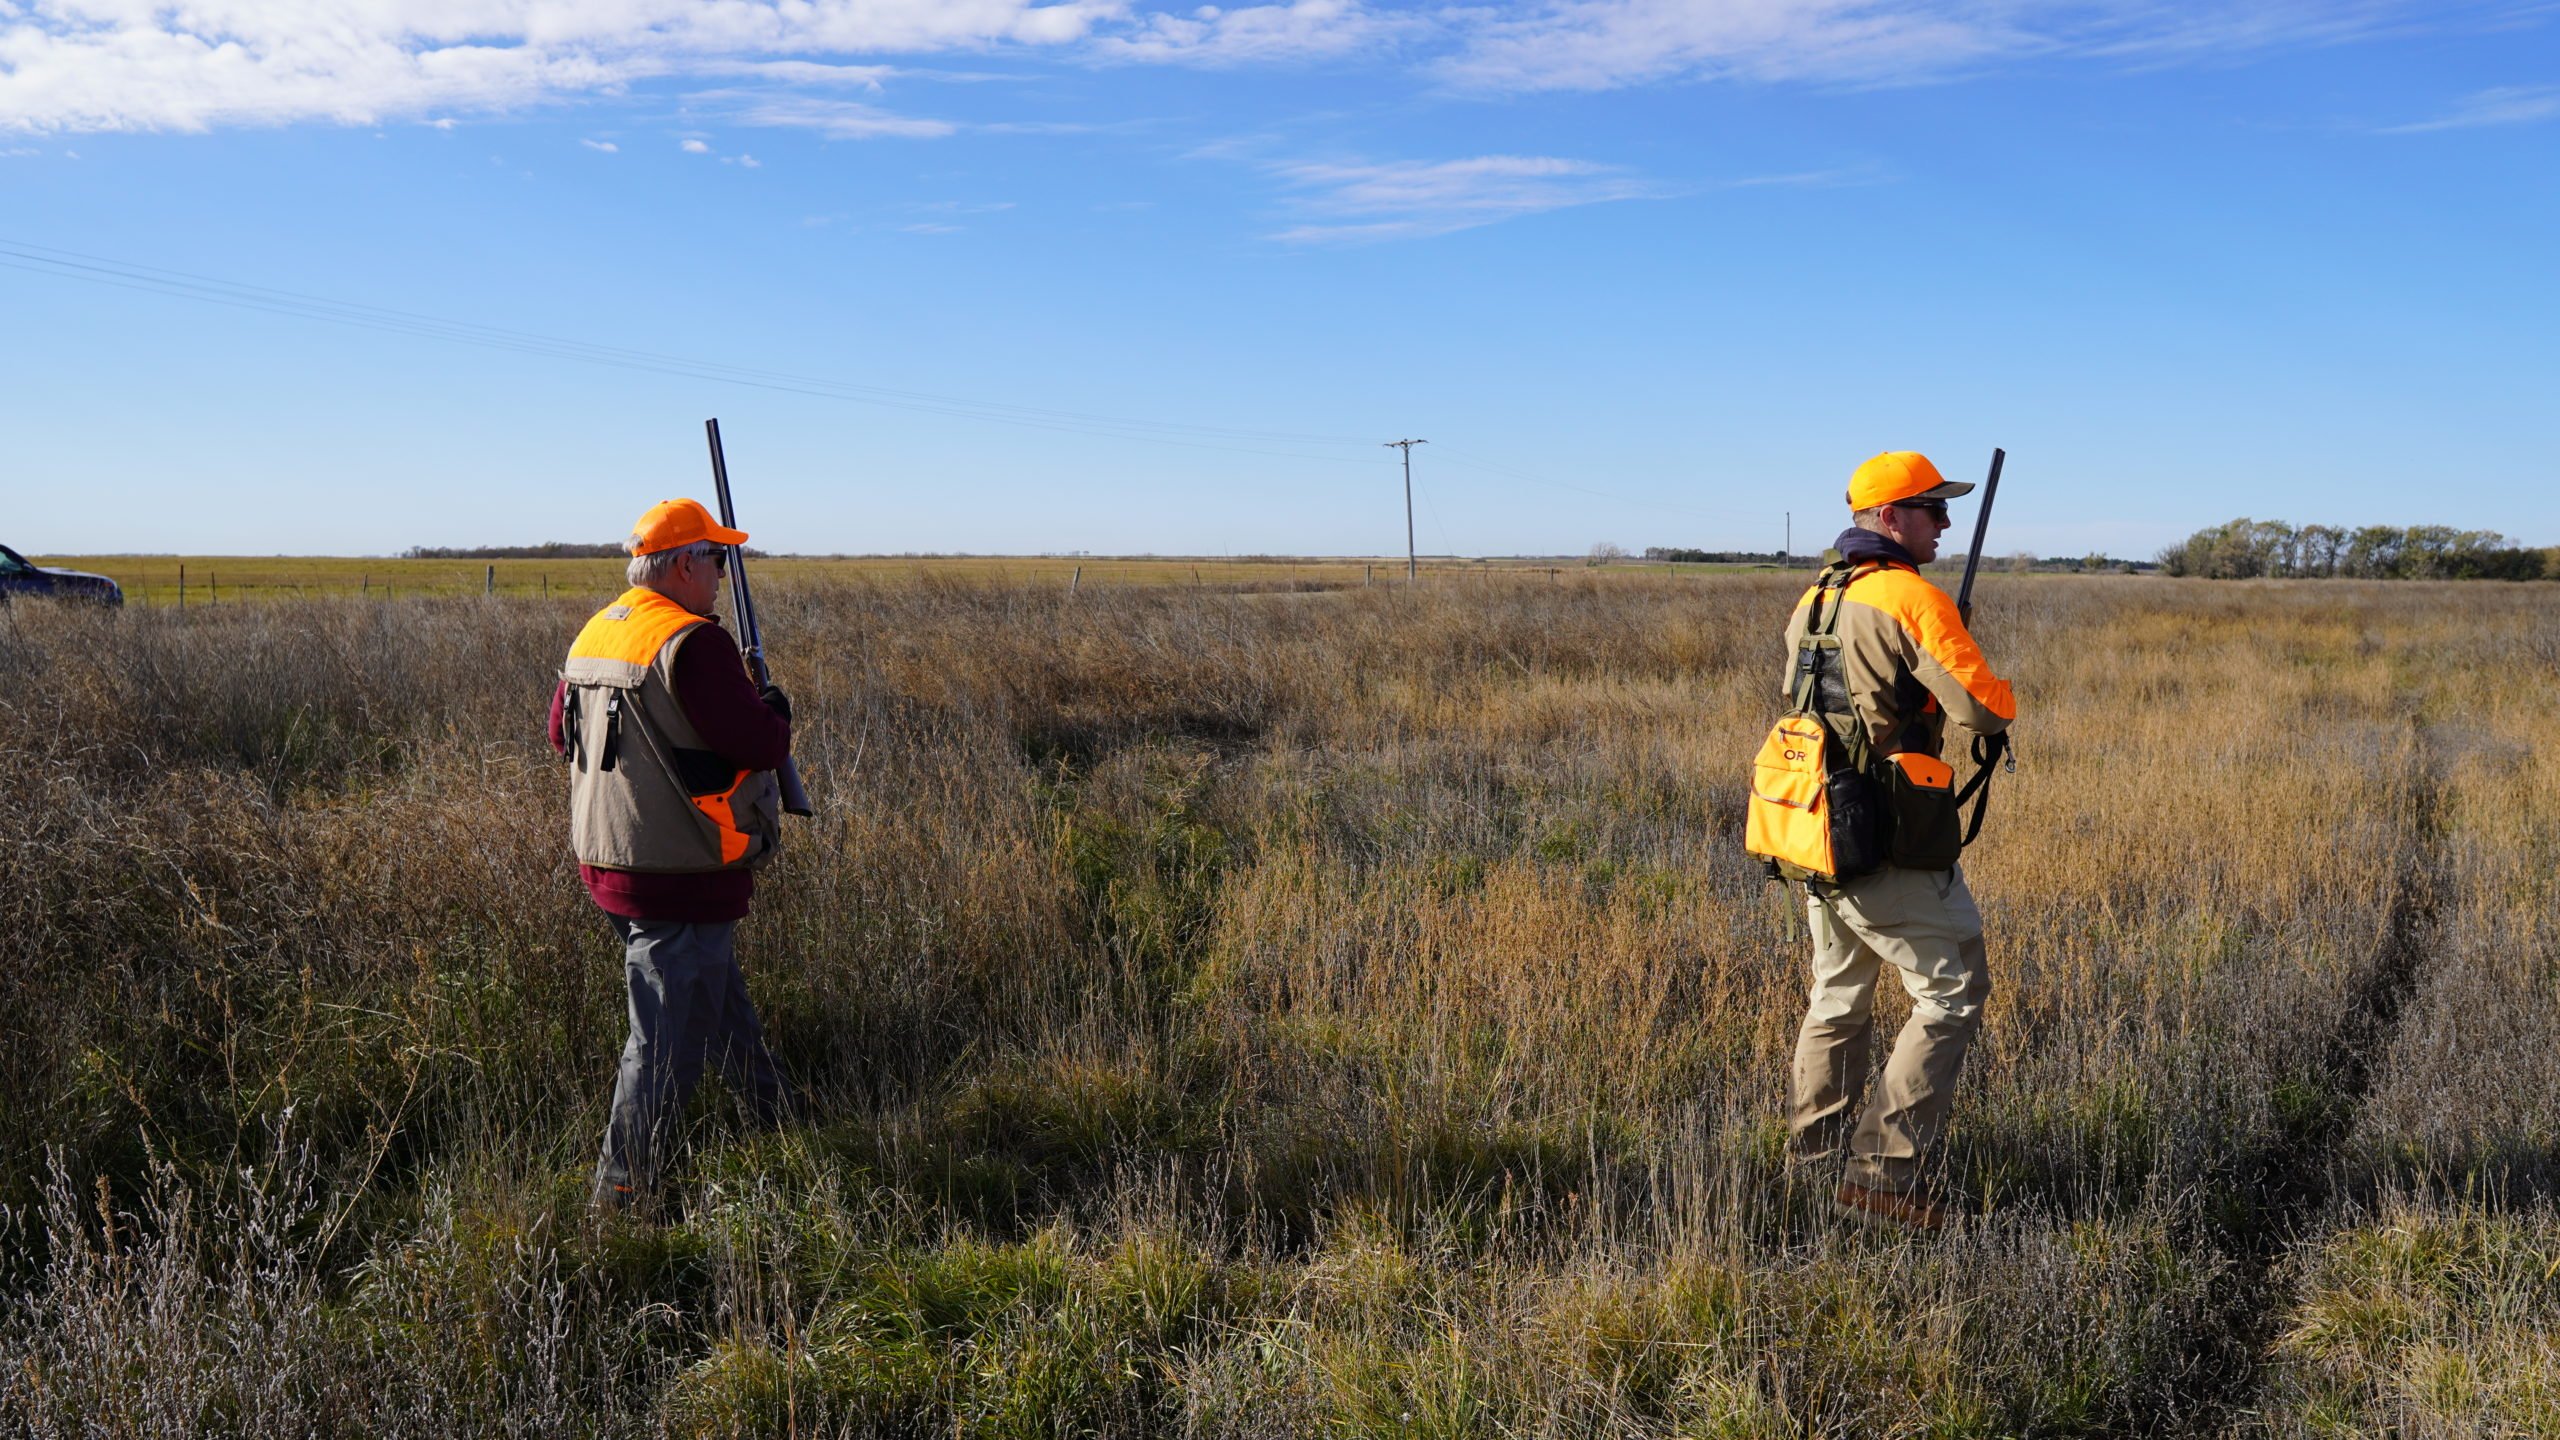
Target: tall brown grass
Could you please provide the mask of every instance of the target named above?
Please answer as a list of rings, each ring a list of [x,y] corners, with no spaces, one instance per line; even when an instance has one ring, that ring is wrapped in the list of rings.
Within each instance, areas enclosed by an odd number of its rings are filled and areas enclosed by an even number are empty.
[[[1802,918],[1738,849],[1745,761],[1774,710],[1789,579],[1539,580],[1307,594],[923,584],[776,587],[761,599],[821,811],[768,876],[741,947],[778,1050],[820,1101],[813,1124],[758,1136],[711,1098],[664,1220],[599,1223],[579,1207],[619,1027],[617,955],[564,854],[563,779],[538,733],[553,668],[584,601],[328,602],[102,616],[26,605],[0,613],[0,935],[0,1192],[18,1236],[0,1287],[0,1418],[24,1433],[1167,1434],[2170,1434],[2510,1415],[2560,1382],[2538,1341],[2529,1260],[2560,1231],[2547,1217],[2550,784],[2517,663],[2551,665],[2539,587],[2225,585],[2045,578],[1988,593],[1978,627],[2023,696],[2022,753],[1967,864],[1990,928],[1995,992],[1947,1148],[1964,1223],[1927,1242],[1843,1228],[1778,1168],[1777,1094],[1802,997]],[[2386,1273],[2429,1288],[2377,1329],[2326,1319]],[[2440,1398],[2447,1354],[2486,1367],[2464,1401]],[[2414,1223],[2453,1238],[2368,1259]]]

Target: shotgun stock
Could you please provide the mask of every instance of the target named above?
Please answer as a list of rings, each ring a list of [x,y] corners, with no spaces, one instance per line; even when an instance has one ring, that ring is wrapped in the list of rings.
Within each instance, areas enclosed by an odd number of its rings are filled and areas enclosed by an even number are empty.
[[[2005,458],[2005,451],[1995,447],[1986,482],[1957,602],[1961,618],[1969,628],[1971,598],[1991,514]]]
[[[743,546],[730,546],[728,572],[731,583],[733,607],[744,643],[743,651],[752,675],[759,688],[771,683],[748,579]],[[721,524],[734,530],[736,526],[718,421],[714,418],[705,421]],[[808,817],[814,812],[793,760],[787,757],[777,772],[778,787],[786,813]]]

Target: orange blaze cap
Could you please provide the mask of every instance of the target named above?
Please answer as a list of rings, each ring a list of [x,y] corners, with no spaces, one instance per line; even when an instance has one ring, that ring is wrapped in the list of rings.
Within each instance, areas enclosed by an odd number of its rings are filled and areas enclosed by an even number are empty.
[[[743,544],[749,538],[745,532],[719,525],[699,501],[687,498],[662,501],[649,509],[634,526],[626,548],[636,557],[703,541],[727,545]]]
[[[1852,510],[1864,510],[1915,498],[1952,498],[1969,493],[1976,486],[1971,482],[1947,482],[1923,454],[1907,451],[1881,453],[1860,465],[1853,474],[1848,491],[1848,504]]]

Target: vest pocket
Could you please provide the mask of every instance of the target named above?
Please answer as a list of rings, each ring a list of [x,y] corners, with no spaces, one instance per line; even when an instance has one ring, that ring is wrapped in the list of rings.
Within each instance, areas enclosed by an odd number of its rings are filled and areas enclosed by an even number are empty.
[[[733,787],[739,776],[738,770],[716,751],[670,746],[678,778],[688,795],[698,798],[723,794]]]
[[[1889,756],[1881,763],[1887,804],[1892,816],[1889,863],[1904,868],[1932,871],[1950,870],[1959,860],[1962,848],[1961,819],[1951,767],[1935,757],[1914,751]]]

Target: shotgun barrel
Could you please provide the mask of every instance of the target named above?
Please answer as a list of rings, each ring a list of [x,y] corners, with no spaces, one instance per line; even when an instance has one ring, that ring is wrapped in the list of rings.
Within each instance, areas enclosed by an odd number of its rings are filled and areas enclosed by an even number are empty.
[[[731,584],[733,607],[744,642],[743,651],[753,678],[760,688],[770,683],[742,547],[732,545],[730,549],[728,571]],[[705,421],[721,525],[735,530],[736,525],[718,420],[714,418]],[[776,774],[784,809],[790,814],[806,816],[814,813],[793,759],[786,758]]]
[[[1961,619],[1969,626],[1971,598],[1991,514],[2005,458],[2005,450],[1995,447],[1991,461],[1957,602]]]

